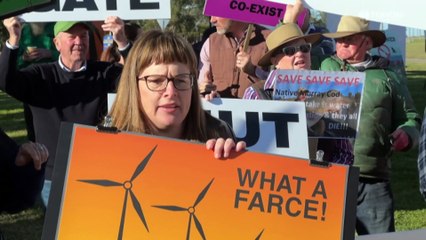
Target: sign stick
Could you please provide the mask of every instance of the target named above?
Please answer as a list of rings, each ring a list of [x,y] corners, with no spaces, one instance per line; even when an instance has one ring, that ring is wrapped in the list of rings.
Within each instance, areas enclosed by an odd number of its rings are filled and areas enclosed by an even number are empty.
[[[248,47],[249,45],[250,37],[253,31],[253,24],[249,24],[247,30],[246,37],[243,44],[243,51],[246,52],[247,52]]]

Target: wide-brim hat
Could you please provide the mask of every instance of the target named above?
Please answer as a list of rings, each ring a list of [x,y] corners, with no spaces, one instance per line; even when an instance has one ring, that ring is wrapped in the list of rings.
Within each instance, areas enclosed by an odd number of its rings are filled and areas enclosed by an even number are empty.
[[[369,30],[369,22],[365,19],[357,17],[351,16],[342,16],[335,33],[324,33],[323,36],[335,39],[351,36],[357,34],[363,34],[368,36],[372,38],[373,44],[373,48],[381,46],[386,40],[386,35],[382,31],[376,30]]]
[[[305,36],[297,24],[292,23],[288,23],[280,26],[270,33],[266,40],[266,44],[269,51],[261,57],[258,63],[259,66],[268,66],[272,65],[270,60],[273,53],[280,47],[281,47],[287,43],[301,39],[303,39],[307,42],[313,44],[321,38],[321,34],[318,33],[306,35]]]
[[[79,21],[58,21],[54,26],[54,34],[55,38],[60,32],[65,32],[72,28],[74,26],[78,24],[80,24],[84,25],[89,31],[90,29],[89,25],[85,22]]]

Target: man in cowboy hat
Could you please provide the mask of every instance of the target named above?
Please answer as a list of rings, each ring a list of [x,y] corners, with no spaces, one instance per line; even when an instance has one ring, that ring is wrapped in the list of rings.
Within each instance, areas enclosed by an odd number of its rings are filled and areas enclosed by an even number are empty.
[[[407,151],[417,145],[421,119],[415,108],[407,87],[397,76],[394,72],[387,68],[387,60],[377,56],[371,56],[367,53],[371,48],[380,47],[387,39],[383,32],[375,30],[369,30],[369,22],[361,18],[349,16],[342,16],[336,32],[323,35],[336,39],[336,54],[324,60],[321,64],[321,70],[340,71],[362,71],[366,73],[366,78],[363,92],[359,128],[354,148],[354,166],[360,167],[356,229],[359,235],[394,231],[394,212],[392,192],[390,186],[390,157],[394,151]]]
[[[242,98],[245,89],[255,82],[262,78],[266,78],[267,72],[258,67],[256,63],[266,51],[265,39],[271,31],[264,28],[258,25],[253,25],[254,29],[250,36],[246,36],[249,24],[220,17],[212,16],[210,22],[216,27],[217,31],[209,36],[203,45],[200,54],[200,72],[198,82],[199,82],[200,92],[209,92],[212,83],[222,98]],[[247,37],[250,38],[248,50],[244,52],[242,47]]]

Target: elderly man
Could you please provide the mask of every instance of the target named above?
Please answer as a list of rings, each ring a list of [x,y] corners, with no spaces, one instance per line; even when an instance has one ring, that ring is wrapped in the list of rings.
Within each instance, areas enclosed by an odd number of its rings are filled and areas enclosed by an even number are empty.
[[[361,71],[366,73],[366,77],[362,102],[359,131],[354,146],[354,166],[360,167],[356,229],[359,235],[394,231],[394,212],[392,192],[390,187],[391,159],[393,151],[406,151],[416,146],[418,142],[419,130],[421,119],[415,108],[407,87],[392,70],[387,69],[387,60],[376,56],[369,56],[368,51],[372,48],[380,46],[385,42],[386,38],[383,32],[368,29],[369,22],[358,17],[342,16],[336,33],[323,34],[336,40],[336,54],[324,60],[321,64],[321,69],[333,71]]]
[[[83,22],[57,22],[54,27],[54,43],[60,54],[58,61],[44,64],[34,64],[26,68],[17,70],[15,62],[18,55],[18,48],[21,35],[22,23],[19,18],[13,17],[4,20],[3,22],[9,34],[9,38],[0,57],[0,89],[6,92],[13,97],[29,105],[33,114],[36,140],[46,145],[51,154],[47,164],[46,173],[46,180],[51,179],[60,127],[60,123],[64,121],[92,125],[99,123],[106,111],[107,93],[114,91],[123,66],[116,64],[85,60],[89,49],[89,27]],[[126,55],[130,47],[124,33],[124,23],[119,17],[108,17],[102,27],[106,31],[111,31],[122,55]],[[48,194],[44,193],[42,197],[46,204]],[[50,189],[48,180],[45,189]]]
[[[215,16],[212,16],[210,21],[216,26],[217,32],[212,34],[204,44],[201,50],[200,57],[200,74],[198,80],[200,84],[200,92],[206,92],[205,86],[213,84],[221,97],[228,98],[242,98],[245,90],[249,86],[260,79],[266,79],[267,73],[256,65],[259,60],[267,50],[265,39],[271,31],[256,25],[254,26],[254,30],[251,35],[247,52],[243,52],[243,43],[246,37],[247,28],[249,24]]]

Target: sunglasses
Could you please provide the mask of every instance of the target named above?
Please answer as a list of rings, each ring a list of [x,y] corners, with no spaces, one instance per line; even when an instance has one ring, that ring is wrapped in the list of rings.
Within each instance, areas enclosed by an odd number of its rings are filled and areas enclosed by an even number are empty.
[[[309,43],[305,43],[307,44],[303,44],[296,47],[294,46],[283,47],[282,49],[278,50],[276,54],[275,55],[282,53],[283,54],[290,57],[294,55],[296,52],[300,51],[303,53],[308,53],[311,51],[312,45]]]

